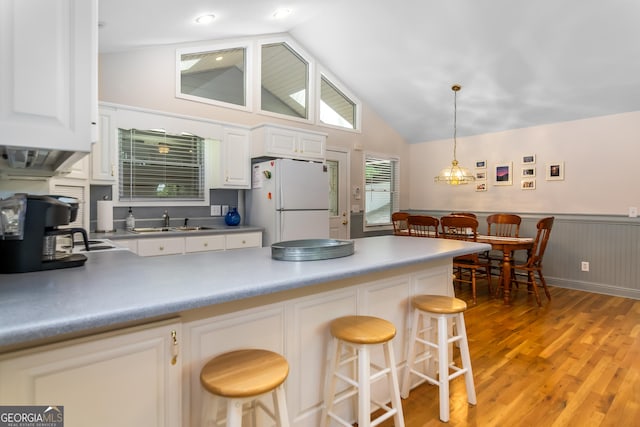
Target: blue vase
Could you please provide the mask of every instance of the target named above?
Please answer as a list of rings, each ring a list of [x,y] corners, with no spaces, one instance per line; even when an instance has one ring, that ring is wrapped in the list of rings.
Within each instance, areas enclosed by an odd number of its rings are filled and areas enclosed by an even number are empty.
[[[225,223],[230,226],[236,226],[240,223],[241,219],[240,215],[235,207],[234,207],[229,210],[225,216]]]

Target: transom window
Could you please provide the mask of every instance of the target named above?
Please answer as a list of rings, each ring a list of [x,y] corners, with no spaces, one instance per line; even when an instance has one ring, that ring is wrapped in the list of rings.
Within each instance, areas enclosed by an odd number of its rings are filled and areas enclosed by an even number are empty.
[[[129,129],[119,129],[119,201],[156,201],[160,200],[187,201],[200,201],[205,200],[205,184],[204,139],[193,135],[171,135],[161,131]]]
[[[261,110],[291,116],[298,118],[308,119],[309,87],[309,63],[285,43],[274,43],[262,45],[261,80]]]
[[[247,59],[247,49],[242,47],[205,51],[178,50],[180,74],[178,96],[189,99],[215,104],[220,103],[246,107],[247,103]]]
[[[320,97],[320,121],[325,124],[352,129],[356,129],[356,104],[324,76],[321,76]]]
[[[365,158],[365,215],[364,222],[366,227],[391,225],[391,214],[399,209],[399,173],[398,160],[381,156],[375,156],[367,154]]]

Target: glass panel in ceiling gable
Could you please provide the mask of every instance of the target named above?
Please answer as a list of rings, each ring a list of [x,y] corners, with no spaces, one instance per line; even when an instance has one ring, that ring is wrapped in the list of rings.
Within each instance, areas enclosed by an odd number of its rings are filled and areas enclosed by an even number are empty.
[[[355,117],[356,107],[354,103],[322,75],[321,82],[321,93],[320,120],[326,124],[343,127],[351,129],[355,129]]]
[[[285,43],[262,45],[261,104],[261,110],[302,118],[308,118],[308,89],[309,85],[308,76],[309,64],[303,59]]]

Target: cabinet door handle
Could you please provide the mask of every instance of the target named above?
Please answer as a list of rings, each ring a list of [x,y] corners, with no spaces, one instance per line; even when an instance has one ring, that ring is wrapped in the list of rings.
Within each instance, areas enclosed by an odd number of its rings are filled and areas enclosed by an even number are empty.
[[[171,365],[175,365],[177,363],[178,355],[178,349],[177,332],[174,330],[171,331],[172,345],[172,354]]]
[[[162,251],[164,250],[164,246],[159,246],[159,250]]]
[[[204,245],[204,247],[208,247],[208,243],[205,242]]]

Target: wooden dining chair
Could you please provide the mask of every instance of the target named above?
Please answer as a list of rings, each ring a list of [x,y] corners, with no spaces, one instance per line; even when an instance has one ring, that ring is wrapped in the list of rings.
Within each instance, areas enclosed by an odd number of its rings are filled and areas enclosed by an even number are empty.
[[[409,232],[409,236],[426,237],[438,237],[439,219],[434,217],[426,215],[410,215],[407,220]]]
[[[527,272],[527,288],[532,288],[539,306],[542,306],[539,294],[535,275],[537,274],[548,300],[552,299],[542,272],[542,261],[549,240],[550,234],[554,221],[554,217],[547,217],[538,221],[537,226],[537,233],[532,248],[529,253],[526,263],[513,265],[513,270],[517,272],[518,270]],[[526,283],[518,280],[516,274],[512,279],[512,283]]]
[[[391,217],[394,231],[394,235],[404,235],[404,236],[408,235],[408,227],[407,220],[410,214],[406,212],[394,212]]]
[[[491,286],[490,263],[486,260],[481,260],[478,253],[454,257],[453,262],[453,266],[456,271],[454,282],[458,284],[467,283],[471,283],[472,291],[473,304],[477,304],[476,287],[476,282],[479,275],[482,274],[487,280],[489,291],[489,295],[491,295]],[[441,237],[451,239],[470,241],[477,241],[477,235],[478,223],[477,219],[467,216],[451,215],[440,218],[441,230]],[[464,274],[465,270],[469,272],[469,279],[465,278]],[[483,269],[484,273],[477,273]]]
[[[487,235],[503,237],[519,237],[520,224],[522,220],[520,216],[514,214],[498,213],[487,216]],[[502,265],[503,255],[502,251],[489,251],[486,255],[486,257],[492,266],[492,272],[495,268],[501,277],[502,273]]]

